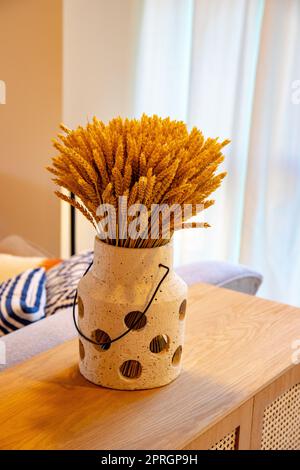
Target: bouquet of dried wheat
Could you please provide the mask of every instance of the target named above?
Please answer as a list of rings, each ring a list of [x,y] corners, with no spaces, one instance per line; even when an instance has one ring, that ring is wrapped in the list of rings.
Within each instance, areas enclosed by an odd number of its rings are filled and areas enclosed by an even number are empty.
[[[159,387],[172,381],[180,374],[186,309],[187,286],[174,272],[172,258],[172,244],[168,243],[175,230],[195,226],[208,227],[206,223],[189,224],[188,220],[214,203],[208,196],[220,186],[225,173],[216,173],[223,158],[222,149],[228,142],[210,138],[206,140],[198,129],[194,128],[189,132],[183,122],[143,115],[140,120],[115,118],[106,125],[95,118],[86,126],[71,130],[62,125],[63,133],[54,144],[59,153],[49,170],[54,176],[54,182],[59,186],[66,189],[67,193],[56,191],[57,196],[76,207],[94,225],[98,235],[95,239],[94,264],[78,285],[79,307],[78,330],[80,338],[80,372],[91,382],[113,388],[131,390]],[[128,250],[127,247],[140,248],[151,248],[151,250]],[[124,323],[128,329],[122,330]],[[69,192],[77,197],[70,197]]]
[[[47,168],[55,176],[53,181],[75,195],[76,199],[56,190],[57,196],[74,206],[94,225],[100,235],[104,228],[101,222],[104,213],[98,210],[101,205],[114,207],[117,218],[115,236],[106,236],[104,241],[114,245],[128,247],[149,247],[160,246],[168,242],[175,230],[192,226],[186,220],[215,203],[209,197],[220,185],[226,173],[215,174],[224,157],[221,150],[229,141],[219,142],[217,138],[204,139],[202,132],[195,128],[188,132],[186,125],[182,122],[143,115],[141,120],[115,118],[106,125],[96,118],[84,128],[80,126],[74,131],[61,124],[63,134],[59,134],[59,141],[54,141],[54,145],[60,154],[53,158],[52,166]],[[144,209],[143,216],[140,220],[139,235],[134,237],[127,233],[119,224],[124,212],[127,225],[135,217],[124,210],[124,200],[128,208],[134,205],[142,205]],[[175,206],[183,209],[188,206],[191,210],[182,212],[182,219],[172,218],[167,231],[164,223],[166,215],[165,208]],[[159,227],[156,238],[150,235],[151,224]],[[208,224],[204,223],[199,225],[206,228]]]

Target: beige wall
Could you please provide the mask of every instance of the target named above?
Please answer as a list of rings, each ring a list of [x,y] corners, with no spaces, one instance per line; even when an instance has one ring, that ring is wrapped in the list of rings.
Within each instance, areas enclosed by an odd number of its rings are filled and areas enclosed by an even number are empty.
[[[53,194],[54,187],[45,168],[54,152],[51,145],[51,139],[57,133],[59,121],[63,121],[72,127],[85,122],[95,114],[106,121],[117,115],[131,116],[133,112],[135,83],[135,63],[138,44],[137,40],[142,4],[140,0],[0,0],[0,79],[6,83],[6,104],[0,106],[0,238],[15,233],[29,239],[56,254],[69,255],[69,207],[59,202]],[[92,245],[93,233],[84,219],[77,214],[77,252]]]
[[[53,152],[50,139],[56,134],[58,125],[61,120],[62,64],[62,0],[0,0],[0,79],[6,82],[6,104],[0,106],[0,238],[13,233],[21,235],[44,247],[54,253],[59,253],[60,231],[60,206],[53,193],[53,186],[44,167],[48,164]]]

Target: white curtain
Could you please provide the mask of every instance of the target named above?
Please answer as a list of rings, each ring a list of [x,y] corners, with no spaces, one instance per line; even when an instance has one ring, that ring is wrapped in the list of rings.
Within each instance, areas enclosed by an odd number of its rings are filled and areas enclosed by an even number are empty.
[[[226,168],[228,175],[222,187],[216,194],[216,204],[208,210],[205,218],[213,227],[207,230],[191,230],[178,234],[175,241],[177,265],[204,259],[221,259],[244,263],[262,272],[265,278],[260,294],[266,297],[300,305],[300,105],[295,97],[300,78],[300,0],[144,0],[144,5],[139,44],[135,113],[155,113],[185,120],[189,127],[196,125],[208,136],[228,137],[233,141],[226,151]]]

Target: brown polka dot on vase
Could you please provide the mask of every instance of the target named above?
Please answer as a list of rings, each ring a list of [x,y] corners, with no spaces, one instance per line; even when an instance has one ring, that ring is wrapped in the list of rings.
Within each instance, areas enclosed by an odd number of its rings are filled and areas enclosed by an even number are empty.
[[[184,299],[181,304],[179,308],[179,319],[182,320],[184,319],[186,314],[187,301],[188,300]]]

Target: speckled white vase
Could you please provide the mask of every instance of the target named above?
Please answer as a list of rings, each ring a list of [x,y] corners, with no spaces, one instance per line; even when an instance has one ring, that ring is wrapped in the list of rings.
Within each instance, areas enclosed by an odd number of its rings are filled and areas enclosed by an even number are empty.
[[[81,279],[78,287],[79,327],[85,336],[102,343],[117,337],[126,331],[140,313],[135,312],[143,312],[156,287],[166,271],[160,264],[170,267],[169,273],[161,285],[149,309],[136,326],[124,337],[108,346],[100,347],[89,342],[82,337],[79,338],[80,370],[84,377],[95,384],[115,389],[128,390],[148,389],[162,386],[172,382],[181,372],[181,356],[184,339],[184,331],[187,291],[187,286],[173,270],[173,249],[171,243],[161,247],[140,249],[116,247],[106,244],[96,237],[93,266],[86,276]]]

